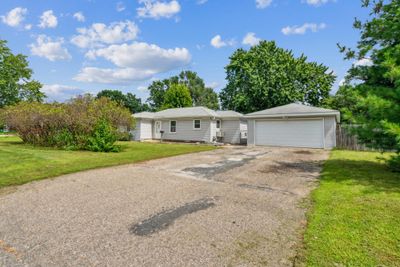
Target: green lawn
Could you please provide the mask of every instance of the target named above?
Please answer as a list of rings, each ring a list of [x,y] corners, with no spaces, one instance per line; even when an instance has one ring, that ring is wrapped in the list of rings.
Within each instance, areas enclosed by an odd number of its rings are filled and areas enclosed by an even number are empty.
[[[11,185],[17,185],[36,180],[89,169],[130,163],[188,153],[204,151],[215,149],[215,147],[206,145],[176,144],[143,143],[133,142],[121,142],[123,149],[121,153],[99,153],[84,151],[66,151],[49,148],[37,147],[23,144],[19,138],[15,137],[3,137],[0,137],[0,188]]]
[[[325,163],[320,186],[312,193],[313,207],[309,213],[309,223],[305,235],[305,260],[308,266],[400,266],[400,174],[390,172],[382,162],[377,159],[382,154],[371,152],[356,152],[336,150],[332,152],[330,159]]]

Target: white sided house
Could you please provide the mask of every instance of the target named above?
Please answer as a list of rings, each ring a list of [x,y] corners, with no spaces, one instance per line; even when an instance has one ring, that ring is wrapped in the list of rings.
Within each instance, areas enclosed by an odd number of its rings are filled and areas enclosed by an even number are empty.
[[[240,144],[247,135],[247,124],[242,114],[232,111],[214,111],[204,107],[191,107],[187,108],[181,108],[169,109],[157,112],[146,112],[138,113],[133,115],[136,120],[136,127],[134,131],[134,140],[138,141],[151,140],[166,140],[175,141],[198,142],[211,143],[216,141],[233,144]]]
[[[298,104],[290,104],[244,115],[248,123],[248,145],[282,146],[287,147],[324,148],[332,148],[336,146],[336,124],[340,122],[340,115],[339,111],[314,107]]]

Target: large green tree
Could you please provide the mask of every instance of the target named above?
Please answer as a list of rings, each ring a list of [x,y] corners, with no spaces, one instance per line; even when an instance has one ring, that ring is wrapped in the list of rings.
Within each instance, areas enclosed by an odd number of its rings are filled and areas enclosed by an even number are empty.
[[[347,121],[358,126],[351,128],[361,142],[371,147],[382,149],[396,149],[399,154],[390,161],[392,168],[400,171],[400,54],[400,0],[386,1],[368,1],[364,0],[361,5],[371,9],[370,18],[364,21],[356,19],[353,26],[361,31],[361,37],[355,49],[339,45],[346,59],[355,60],[369,64],[356,64],[350,69],[346,78],[346,85],[340,88],[332,102],[341,110],[345,112]]]
[[[35,101],[42,102],[46,95],[40,91],[42,85],[37,81],[31,79],[33,72],[30,68],[26,56],[20,54],[14,55],[11,50],[7,46],[7,42],[4,40],[0,40],[0,108],[6,106],[15,104],[21,101]]]
[[[182,84],[172,84],[168,90],[166,90],[164,97],[164,102],[162,106],[162,109],[174,108],[191,107],[192,105],[192,100],[189,89],[184,85]]]
[[[230,58],[230,63],[226,66],[227,78],[227,84],[220,94],[221,105],[225,109],[231,109],[240,112],[247,113],[299,101],[319,107],[328,96],[336,77],[333,74],[326,66],[313,62],[308,62],[306,57],[302,55],[296,59],[292,52],[278,47],[274,42],[262,41],[258,45],[254,46],[247,51],[243,49],[237,49]]]
[[[131,93],[123,94],[121,91],[117,90],[102,90],[97,94],[96,98],[106,97],[114,101],[127,108],[133,113],[142,112],[142,111],[146,111],[150,108],[144,103],[142,103],[141,99],[137,97],[133,94]]]
[[[196,72],[188,71],[182,71],[179,75],[175,76],[159,81],[154,81],[149,87],[150,98],[148,98],[148,102],[153,110],[159,110],[163,106],[165,93],[172,85],[178,84],[182,84],[186,86],[189,90],[192,101],[192,106],[203,106],[207,107],[211,109],[219,109],[218,96],[213,89],[206,86],[202,78],[199,77]]]

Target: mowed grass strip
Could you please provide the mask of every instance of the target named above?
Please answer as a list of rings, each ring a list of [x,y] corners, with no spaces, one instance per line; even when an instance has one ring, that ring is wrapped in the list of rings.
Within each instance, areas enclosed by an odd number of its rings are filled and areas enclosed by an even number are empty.
[[[208,145],[176,144],[144,143],[132,142],[119,142],[123,149],[120,153],[98,153],[86,151],[68,151],[56,149],[39,147],[23,144],[21,140],[17,137],[3,137],[0,137],[0,188],[12,185],[18,185],[32,181],[80,171],[102,167],[133,163],[148,160],[196,152],[206,151],[215,149],[215,147]]]
[[[383,156],[379,153],[369,152],[359,152],[335,150],[324,166],[320,186],[312,193],[313,207],[309,213],[309,221],[305,236],[305,259],[307,266],[400,266],[400,174],[391,172],[387,168],[384,163],[377,158]]]

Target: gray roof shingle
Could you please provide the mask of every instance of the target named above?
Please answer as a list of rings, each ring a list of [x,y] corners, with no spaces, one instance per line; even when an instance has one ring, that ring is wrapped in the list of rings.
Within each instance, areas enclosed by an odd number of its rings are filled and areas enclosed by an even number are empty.
[[[229,110],[227,111],[216,111],[218,117],[221,118],[240,118],[244,116],[243,114],[233,111]]]
[[[335,115],[339,120],[340,116],[340,112],[336,110],[320,108],[316,107],[310,106],[294,103],[286,105],[272,108],[252,113],[246,114],[245,117],[261,117],[266,116],[264,117],[283,116],[296,116],[325,115]]]
[[[189,107],[185,108],[180,108],[168,109],[161,111],[153,113],[154,112],[144,112],[133,114],[134,117],[138,119],[160,119],[167,118],[165,119],[178,118],[194,118],[198,117],[233,118],[238,118],[243,117],[243,114],[238,113],[233,111],[214,111],[205,107]]]

